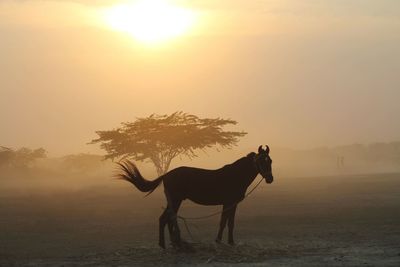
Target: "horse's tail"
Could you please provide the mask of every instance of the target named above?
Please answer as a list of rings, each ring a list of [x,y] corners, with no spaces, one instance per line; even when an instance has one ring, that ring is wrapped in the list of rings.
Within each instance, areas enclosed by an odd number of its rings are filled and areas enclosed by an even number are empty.
[[[158,178],[152,181],[146,180],[141,174],[135,164],[127,160],[126,160],[121,163],[122,162],[118,162],[116,163],[120,166],[123,173],[117,175],[117,178],[127,181],[131,183],[138,189],[143,192],[149,192],[146,196],[152,193],[159,185],[162,181],[163,177],[161,176]]]

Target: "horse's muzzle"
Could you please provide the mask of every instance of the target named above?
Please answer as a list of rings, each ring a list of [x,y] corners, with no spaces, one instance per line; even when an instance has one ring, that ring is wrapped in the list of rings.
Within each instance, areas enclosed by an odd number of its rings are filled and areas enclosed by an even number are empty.
[[[273,176],[268,176],[270,177],[265,178],[265,180],[267,184],[271,184],[273,181]]]

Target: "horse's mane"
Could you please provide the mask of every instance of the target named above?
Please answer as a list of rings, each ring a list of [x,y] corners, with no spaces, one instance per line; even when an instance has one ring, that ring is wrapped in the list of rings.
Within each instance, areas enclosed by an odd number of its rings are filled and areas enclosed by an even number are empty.
[[[256,155],[256,153],[252,152],[250,153],[244,157],[240,158],[232,163],[225,165],[220,169],[223,170],[229,170],[242,167],[242,165],[246,163],[251,159],[253,159],[254,155]]]
[[[254,152],[252,152],[246,155],[248,156],[245,157],[250,158],[255,158],[253,157],[257,154]]]

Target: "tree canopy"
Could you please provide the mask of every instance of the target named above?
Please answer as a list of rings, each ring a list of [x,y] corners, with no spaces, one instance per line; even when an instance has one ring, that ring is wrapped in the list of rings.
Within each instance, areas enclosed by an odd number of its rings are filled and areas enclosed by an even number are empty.
[[[245,136],[246,132],[227,131],[223,130],[224,125],[237,125],[235,120],[216,118],[200,118],[194,115],[181,112],[176,112],[170,115],[158,115],[154,114],[148,117],[136,119],[134,122],[123,122],[121,127],[112,130],[96,132],[99,138],[92,140],[90,144],[100,143],[100,147],[107,152],[106,159],[125,158],[132,158],[133,160],[142,161],[149,159],[155,166],[159,175],[161,175],[168,171],[172,160],[178,156],[185,156],[191,158],[196,157],[196,150],[201,150],[218,146],[222,148],[229,148],[237,144],[239,138]]]

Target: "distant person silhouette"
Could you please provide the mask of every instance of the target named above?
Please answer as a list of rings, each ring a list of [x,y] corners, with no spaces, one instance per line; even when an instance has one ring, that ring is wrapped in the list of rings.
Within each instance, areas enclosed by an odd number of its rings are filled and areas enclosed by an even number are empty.
[[[337,156],[336,165],[338,170],[339,169],[345,168],[344,167],[344,156]]]

